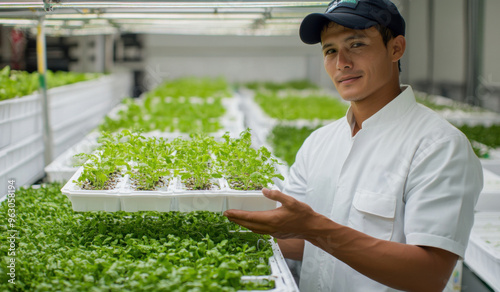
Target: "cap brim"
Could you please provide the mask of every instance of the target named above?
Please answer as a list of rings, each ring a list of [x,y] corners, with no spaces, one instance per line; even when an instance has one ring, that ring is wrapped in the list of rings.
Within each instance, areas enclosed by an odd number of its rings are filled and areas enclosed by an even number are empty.
[[[330,22],[334,22],[343,26],[354,29],[366,29],[377,24],[376,22],[365,17],[349,13],[340,13],[315,13],[307,15],[302,22],[300,26],[299,33],[301,39],[304,43],[309,44],[315,44],[321,42],[321,32],[326,24]]]

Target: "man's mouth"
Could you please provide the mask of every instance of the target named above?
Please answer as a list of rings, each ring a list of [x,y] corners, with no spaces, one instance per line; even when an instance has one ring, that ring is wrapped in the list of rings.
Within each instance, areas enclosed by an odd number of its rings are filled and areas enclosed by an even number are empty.
[[[341,84],[349,84],[356,81],[362,77],[360,76],[346,76],[342,77],[337,81]]]

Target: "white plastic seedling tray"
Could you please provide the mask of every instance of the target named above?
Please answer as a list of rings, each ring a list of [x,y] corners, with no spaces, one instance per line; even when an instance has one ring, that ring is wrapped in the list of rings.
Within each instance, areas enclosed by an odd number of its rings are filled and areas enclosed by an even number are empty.
[[[264,280],[274,281],[275,285],[275,288],[268,290],[257,290],[260,291],[285,292],[298,292],[299,290],[285,260],[277,243],[272,238],[270,241],[272,245],[273,252],[273,256],[269,258],[269,263],[271,270],[271,275],[263,276],[242,276],[241,280],[243,281],[256,282]],[[249,292],[248,289],[244,291]],[[250,292],[256,292],[255,290]]]
[[[148,211],[157,211],[161,212],[178,211],[184,212],[201,211],[223,212],[228,209],[238,209],[252,211],[270,210],[276,208],[276,202],[265,197],[261,191],[244,191],[231,189],[223,178],[218,181],[219,188],[209,190],[200,190],[192,191],[185,188],[177,177],[172,178],[167,186],[151,191],[141,191],[135,190],[128,175],[122,176],[114,188],[109,190],[84,190],[75,182],[84,170],[82,166],[78,170],[64,186],[61,191],[70,199],[74,211],[104,211],[113,212],[122,210],[127,212]],[[270,189],[278,189],[273,184]]]
[[[468,247],[464,258],[467,265],[483,280],[495,291],[500,291],[500,216],[500,212],[479,212],[475,214],[475,222],[472,229]]]

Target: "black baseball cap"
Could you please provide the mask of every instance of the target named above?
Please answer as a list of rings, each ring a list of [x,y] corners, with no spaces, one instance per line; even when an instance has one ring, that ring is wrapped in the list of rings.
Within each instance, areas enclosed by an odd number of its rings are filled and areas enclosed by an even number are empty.
[[[405,21],[394,4],[388,0],[333,0],[324,13],[313,13],[306,16],[303,20],[300,27],[300,37],[303,42],[307,44],[315,44],[321,42],[320,34],[325,25],[330,22],[334,22],[348,28],[355,29],[366,29],[378,24],[389,28],[394,34],[394,36],[405,35]]]

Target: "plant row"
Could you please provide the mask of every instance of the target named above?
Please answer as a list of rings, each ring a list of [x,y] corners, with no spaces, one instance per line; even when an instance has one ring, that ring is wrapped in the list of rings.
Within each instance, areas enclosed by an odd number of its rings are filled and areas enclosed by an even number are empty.
[[[242,132],[239,138],[233,138],[227,133],[222,136],[220,141],[216,141],[214,137],[203,135],[191,135],[191,139],[176,138],[171,141],[161,137],[145,137],[138,133],[125,130],[115,135],[103,133],[96,152],[90,154],[80,153],[78,157],[83,157],[86,162],[83,166],[83,172],[76,181],[83,189],[112,189],[122,176],[129,175],[137,190],[155,190],[165,188],[174,177],[179,177],[188,190],[208,190],[213,188],[219,178],[223,178],[228,182],[230,189],[241,190],[258,190],[268,186],[273,183],[273,179],[283,179],[276,169],[278,162],[265,147],[254,149],[251,145],[251,135],[249,130]]]
[[[31,94],[39,89],[39,73],[37,72],[30,73],[25,71],[11,70],[9,66],[5,66],[0,72],[0,101],[17,97],[27,96]],[[85,73],[67,72],[59,71],[55,72],[47,70],[46,74],[47,80],[47,87],[50,88],[66,85],[79,82],[98,78],[102,75],[98,73]]]
[[[300,128],[296,127],[281,125],[277,125],[272,131],[268,138],[270,145],[273,149],[273,155],[284,160],[290,166],[294,163],[296,154],[305,140],[318,127],[311,127],[305,126]],[[480,125],[474,126],[463,125],[463,126],[458,127],[468,138],[476,155],[481,158],[488,158],[490,150],[500,148],[500,125],[484,126]]]
[[[333,120],[339,119],[344,116],[348,108],[348,104],[338,98],[327,92],[320,90],[318,86],[306,80],[296,80],[282,83],[274,82],[252,82],[245,85],[248,89],[253,90],[254,94],[253,100],[269,118],[274,119],[272,124],[274,128],[265,129],[265,138],[272,148],[273,154],[284,161],[290,166],[295,160],[296,153],[310,133],[320,126]],[[264,125],[266,122],[256,120],[255,125],[260,124]],[[250,118],[262,116],[259,114],[250,114]]]
[[[283,121],[302,119],[310,120],[317,119],[338,119],[345,115],[348,105],[330,97],[319,94],[312,90],[315,86],[306,86],[307,82],[303,82],[303,86],[298,86],[293,83],[273,83],[253,82],[246,86],[256,91],[255,100],[270,117]],[[273,149],[273,154],[282,159],[290,165],[295,161],[295,155],[307,136],[318,127],[310,126],[296,127],[278,124],[270,133],[268,140]],[[481,125],[475,126],[462,125],[458,127],[469,139],[477,156],[483,158],[487,158],[491,149],[500,148],[500,125],[485,126]],[[440,100],[433,96],[417,92],[416,98],[418,102],[436,111],[451,110],[449,111],[482,112],[486,110],[462,103],[444,100]]]
[[[295,162],[296,155],[303,143],[306,139],[312,132],[319,127],[311,127],[307,126],[301,127],[297,127],[281,125],[276,125],[272,130],[268,138],[268,142],[273,149],[273,153],[276,157],[280,158],[284,161],[290,166]]]
[[[335,120],[344,116],[349,106],[339,99],[328,95],[320,91],[299,90],[277,91],[256,91],[254,99],[268,116],[280,120],[297,120],[301,119],[310,120]]]
[[[310,127],[306,126],[298,128],[296,127],[281,125],[277,125],[272,131],[268,138],[270,145],[273,149],[273,155],[284,160],[288,165],[292,165],[294,163],[296,154],[305,140],[318,127]],[[464,125],[458,127],[467,137],[471,143],[474,151],[479,158],[488,158],[490,150],[500,148],[500,125],[494,125],[488,126],[480,125],[472,126]]]
[[[230,97],[230,87],[224,79],[192,78],[182,78],[165,82],[146,94],[143,99],[137,100],[128,99],[124,100],[124,108],[119,111],[115,117],[107,116],[99,128],[101,131],[116,132],[125,129],[148,132],[158,130],[164,132],[203,133],[213,133],[223,128],[220,119],[226,112],[222,102],[223,98]]]
[[[96,212],[88,213],[73,213],[69,200],[60,192],[61,184],[49,184],[37,189],[31,188],[20,188],[15,193],[15,200],[17,219],[14,223],[16,232],[15,249],[7,238],[12,234],[5,223],[0,226],[0,248],[3,260],[0,266],[0,291],[206,291],[227,291],[269,289],[274,287],[274,281],[242,282],[241,275],[270,275],[268,260],[273,254],[269,238],[249,232],[238,232],[239,228],[221,215],[211,212],[180,213],[176,212],[159,213],[152,212],[127,213],[122,211],[113,213]],[[10,259],[15,257],[15,284],[9,283]],[[0,206],[1,213],[7,214],[9,207],[6,200]]]
[[[258,81],[245,83],[243,86],[249,89],[257,91],[260,90],[270,91],[291,90],[320,89],[317,85],[313,83],[308,80],[292,80],[284,82],[270,82],[272,81],[264,82]]]
[[[446,110],[453,111],[461,111],[470,113],[479,112],[486,112],[486,110],[482,108],[469,105],[469,104],[452,100],[448,98],[431,95],[421,92],[415,92],[416,101],[421,104],[435,111],[442,111]]]
[[[156,97],[187,98],[196,97],[204,99],[211,98],[220,98],[231,97],[232,95],[230,88],[226,80],[222,77],[216,78],[208,78],[187,77],[183,78],[179,78],[174,80],[165,81],[154,89],[146,93],[146,97]]]
[[[465,125],[457,127],[467,136],[470,141],[477,156],[483,158],[488,158],[490,149],[500,148],[500,125],[496,125],[487,126],[481,125],[471,126]],[[481,143],[482,145],[486,146],[486,148],[478,146],[475,142]]]

